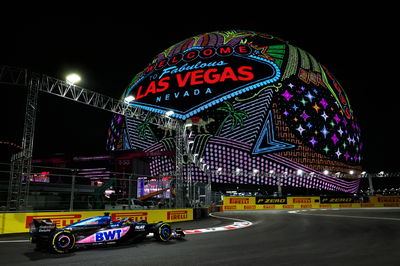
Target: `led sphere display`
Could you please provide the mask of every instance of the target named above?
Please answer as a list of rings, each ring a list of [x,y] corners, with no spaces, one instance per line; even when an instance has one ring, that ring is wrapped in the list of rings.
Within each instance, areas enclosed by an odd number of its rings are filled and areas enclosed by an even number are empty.
[[[172,46],[161,53],[141,72],[137,74],[122,95],[123,99],[130,96],[134,97],[133,105],[161,115],[168,113],[170,117],[185,121],[190,143],[189,148],[195,162],[185,161],[186,170],[191,171],[191,177],[194,181],[224,183],[275,185],[279,182],[283,186],[347,192],[357,192],[359,180],[352,178],[361,172],[362,148],[360,129],[345,91],[332,73],[307,52],[271,35],[248,31],[223,31],[203,34],[189,38]],[[151,124],[151,117],[144,121],[115,117],[109,130],[108,146],[110,150],[121,149],[141,150],[150,152],[175,150],[175,134],[172,130]],[[175,163],[171,157],[162,156],[151,159],[151,175],[160,175],[175,170]],[[209,170],[206,175],[204,168]]]

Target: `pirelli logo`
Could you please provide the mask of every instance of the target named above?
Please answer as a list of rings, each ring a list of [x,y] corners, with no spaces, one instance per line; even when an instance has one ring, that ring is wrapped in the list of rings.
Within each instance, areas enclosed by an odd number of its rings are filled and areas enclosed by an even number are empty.
[[[122,213],[113,213],[111,214],[111,218],[114,220],[122,218],[130,218],[136,222],[138,222],[142,220],[146,220],[147,222],[148,217],[148,213],[146,212],[124,212]]]
[[[226,205],[224,206],[224,210],[236,210],[236,206],[232,206]]]
[[[256,205],[245,205],[244,208],[244,210],[255,210],[256,209]]]
[[[184,220],[188,219],[188,211],[184,210],[186,211],[168,211],[167,214],[167,220]]]
[[[29,228],[29,224],[33,222],[34,219],[40,220],[41,219],[49,219],[52,221],[51,222],[55,223],[57,227],[64,227],[72,224],[81,220],[82,216],[81,214],[64,214],[62,215],[42,215],[26,216],[26,219],[25,228]]]
[[[312,203],[312,202],[311,198],[293,198],[293,203],[296,204],[308,203]]]
[[[249,198],[230,198],[229,200],[229,204],[249,204],[250,200]]]
[[[398,203],[396,202],[400,202],[400,197],[377,197],[377,201],[380,202],[387,203],[394,202]]]
[[[263,208],[266,209],[274,209],[277,207],[274,205],[263,205]]]

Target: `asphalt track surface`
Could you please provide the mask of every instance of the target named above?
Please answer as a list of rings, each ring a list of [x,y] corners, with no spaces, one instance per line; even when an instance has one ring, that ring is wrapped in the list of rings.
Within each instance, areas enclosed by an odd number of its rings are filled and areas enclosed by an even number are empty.
[[[304,211],[238,211],[215,214],[222,217],[231,217],[249,221],[253,223],[250,227],[226,231],[187,235],[185,240],[162,243],[149,239],[137,244],[125,246],[102,247],[76,251],[70,254],[58,255],[35,250],[32,244],[25,242],[1,242],[2,241],[12,241],[15,237],[0,238],[0,264],[5,265],[158,265],[313,265],[400,265],[400,208],[375,209],[308,210]],[[182,229],[195,229],[232,224],[231,220],[216,218],[208,218],[200,221],[180,223]]]

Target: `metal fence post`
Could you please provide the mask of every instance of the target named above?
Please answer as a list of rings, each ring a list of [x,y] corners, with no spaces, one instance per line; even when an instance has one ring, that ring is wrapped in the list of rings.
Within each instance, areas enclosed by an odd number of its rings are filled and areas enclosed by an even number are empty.
[[[76,177],[75,172],[77,171],[73,170],[72,180],[71,187],[70,203],[69,207],[69,211],[73,212],[74,201],[75,185],[75,181]]]

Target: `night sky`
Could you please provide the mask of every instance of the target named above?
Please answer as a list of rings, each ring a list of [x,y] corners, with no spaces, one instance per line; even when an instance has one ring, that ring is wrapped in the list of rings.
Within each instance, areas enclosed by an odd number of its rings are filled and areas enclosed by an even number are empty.
[[[82,78],[81,86],[118,99],[135,74],[143,69],[159,53],[174,44],[197,34],[219,30],[242,29],[266,33],[284,39],[308,52],[329,69],[340,82],[347,94],[360,125],[364,146],[363,168],[368,172],[389,171],[400,171],[397,152],[400,147],[398,137],[400,116],[396,67],[399,57],[395,36],[397,32],[393,7],[359,7],[348,9],[326,7],[319,10],[299,9],[283,12],[284,6],[277,9],[251,7],[251,12],[244,7],[230,11],[212,12],[207,12],[199,7],[196,13],[162,9],[159,15],[148,9],[143,9],[140,16],[128,13],[123,15],[113,14],[90,16],[39,16],[35,18],[15,18],[4,21],[1,40],[0,64],[20,67],[61,79],[69,72],[78,72]],[[105,153],[107,131],[112,114],[53,96],[40,93],[34,147],[34,158],[48,157],[58,153],[73,155],[96,155]],[[2,95],[0,140],[21,143],[24,108],[24,88],[1,86]],[[0,147],[1,161],[8,161],[12,148]]]

